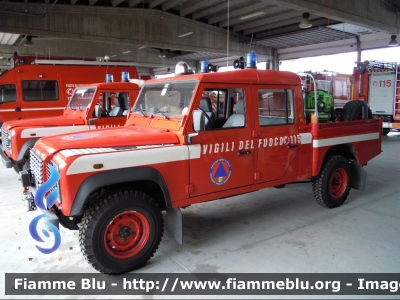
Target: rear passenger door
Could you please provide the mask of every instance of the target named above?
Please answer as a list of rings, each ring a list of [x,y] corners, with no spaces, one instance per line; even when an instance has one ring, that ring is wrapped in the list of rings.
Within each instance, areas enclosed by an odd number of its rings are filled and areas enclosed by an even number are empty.
[[[278,86],[254,86],[253,95],[257,106],[258,115],[255,119],[255,127],[258,136],[257,139],[257,183],[266,182],[280,179],[284,177],[288,179],[299,174],[300,170],[300,151],[301,145],[298,127],[296,124],[296,118],[294,102],[294,90],[286,87]]]

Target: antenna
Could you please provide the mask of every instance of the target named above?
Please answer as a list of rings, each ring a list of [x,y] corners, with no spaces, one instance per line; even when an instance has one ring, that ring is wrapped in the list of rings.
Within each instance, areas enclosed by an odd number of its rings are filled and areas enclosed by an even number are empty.
[[[228,68],[229,60],[229,29],[230,13],[229,15],[230,4],[229,0],[228,0],[227,11],[227,17],[228,15],[227,22],[227,66]]]
[[[252,34],[251,39],[249,50],[250,53],[252,45],[253,39],[253,35],[255,34]]]

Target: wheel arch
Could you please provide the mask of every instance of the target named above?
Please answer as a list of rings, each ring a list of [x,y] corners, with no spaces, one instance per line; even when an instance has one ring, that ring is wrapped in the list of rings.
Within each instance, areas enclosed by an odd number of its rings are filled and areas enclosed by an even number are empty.
[[[27,141],[23,144],[20,151],[19,152],[18,156],[17,161],[22,161],[24,158],[27,152],[29,152],[29,148],[33,147],[37,141],[38,141],[40,137],[36,137],[38,138],[34,138]]]
[[[352,161],[358,162],[356,149],[355,148],[352,144],[339,144],[341,145],[336,145],[331,147],[327,149],[325,153],[321,153],[322,149],[320,148],[319,147],[317,158],[314,162],[312,173],[313,176],[318,176],[322,170],[322,168],[326,162],[331,157],[335,155],[339,155],[344,157]]]
[[[327,151],[325,155],[324,160],[325,161],[330,157],[334,155],[340,155],[348,159],[357,161],[357,153],[355,147],[351,144],[342,144],[340,145],[336,145],[332,147]]]
[[[358,162],[358,158],[356,148],[351,144],[340,144],[342,145],[337,145],[330,148],[326,153],[323,161],[320,167],[321,169],[326,162],[331,157],[335,155],[339,155],[344,157],[349,160],[352,174],[351,182],[350,183],[352,188],[360,190],[364,190],[366,181],[366,172]]]
[[[128,168],[111,170],[91,175],[90,177],[86,178],[80,186],[75,196],[73,204],[70,212],[70,216],[77,216],[81,214],[85,205],[88,205],[94,203],[99,195],[101,196],[102,190],[109,191],[117,190],[123,188],[137,189],[151,196],[161,209],[172,208],[171,201],[168,189],[163,177],[158,171],[152,168],[144,167],[139,167],[137,168]]]

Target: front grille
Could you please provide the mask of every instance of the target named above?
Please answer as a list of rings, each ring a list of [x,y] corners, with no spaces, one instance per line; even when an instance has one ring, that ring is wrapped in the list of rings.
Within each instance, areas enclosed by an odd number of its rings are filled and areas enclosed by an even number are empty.
[[[10,144],[11,140],[10,139],[10,135],[8,131],[6,131],[6,129],[2,127],[1,130],[2,141],[3,149],[9,151],[10,153]]]
[[[33,177],[36,188],[39,188],[40,186],[43,182],[43,162],[41,158],[32,150],[30,152],[30,163],[31,173]]]

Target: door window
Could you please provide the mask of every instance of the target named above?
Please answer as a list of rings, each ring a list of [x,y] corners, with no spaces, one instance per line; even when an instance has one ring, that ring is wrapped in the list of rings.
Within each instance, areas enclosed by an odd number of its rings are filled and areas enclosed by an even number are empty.
[[[4,85],[0,85],[0,103],[13,102],[17,101],[16,100],[16,85],[12,84],[8,84]]]
[[[293,94],[293,90],[277,89],[258,89],[258,102],[259,120],[260,126],[278,125],[287,124],[294,124],[294,117]]]
[[[244,107],[244,91],[240,88],[229,88],[225,89],[205,89],[203,92],[201,101],[199,107],[210,117],[206,119],[206,130],[239,127],[244,127],[246,123]],[[213,126],[210,125],[212,121]]]

